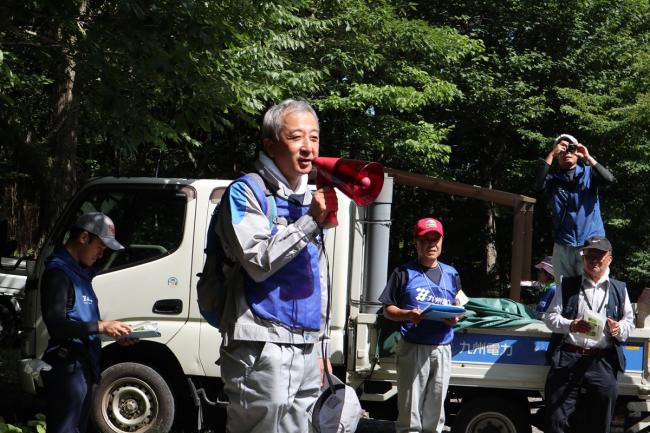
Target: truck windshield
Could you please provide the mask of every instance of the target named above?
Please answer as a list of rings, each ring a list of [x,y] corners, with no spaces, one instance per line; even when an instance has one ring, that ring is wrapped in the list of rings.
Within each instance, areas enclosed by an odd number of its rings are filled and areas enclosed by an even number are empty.
[[[118,189],[113,185],[110,190],[99,188],[91,191],[83,198],[74,217],[75,218],[86,212],[103,212],[115,222],[117,240],[125,246],[125,250],[116,252],[107,249],[103,257],[96,265],[103,272],[117,268],[121,268],[153,260],[168,255],[178,248],[183,238],[186,209],[188,198],[182,190],[172,189],[163,190],[139,187],[135,188],[126,187]]]

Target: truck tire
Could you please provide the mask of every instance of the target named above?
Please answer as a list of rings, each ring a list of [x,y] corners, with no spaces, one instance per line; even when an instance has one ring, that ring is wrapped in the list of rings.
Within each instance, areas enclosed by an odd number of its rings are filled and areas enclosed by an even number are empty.
[[[148,432],[165,433],[171,430],[175,414],[175,405],[173,395],[169,387],[161,375],[155,370],[142,364],[130,362],[126,362],[113,365],[105,370],[93,397],[92,412],[93,420],[99,432],[104,433],[114,433],[131,432],[144,433]]]
[[[457,415],[451,430],[452,433],[531,433],[531,427],[526,406],[518,403],[512,400],[496,397],[480,397],[471,400],[465,404],[462,405]]]

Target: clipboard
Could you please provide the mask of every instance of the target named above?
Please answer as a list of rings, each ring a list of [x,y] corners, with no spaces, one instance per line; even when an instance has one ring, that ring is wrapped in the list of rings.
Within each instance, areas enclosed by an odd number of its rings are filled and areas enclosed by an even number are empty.
[[[445,319],[454,318],[463,314],[466,312],[465,308],[458,306],[452,305],[432,304],[424,310],[423,314],[423,318],[429,320],[439,320]]]

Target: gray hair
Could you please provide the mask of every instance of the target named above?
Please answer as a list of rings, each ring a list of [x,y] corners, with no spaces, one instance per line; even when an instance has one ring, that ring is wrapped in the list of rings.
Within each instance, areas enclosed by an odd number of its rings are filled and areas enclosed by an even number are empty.
[[[267,110],[263,118],[262,129],[262,139],[268,138],[275,142],[279,142],[282,119],[285,114],[296,112],[306,112],[312,114],[318,125],[318,117],[315,111],[310,104],[303,100],[286,99],[274,105]]]

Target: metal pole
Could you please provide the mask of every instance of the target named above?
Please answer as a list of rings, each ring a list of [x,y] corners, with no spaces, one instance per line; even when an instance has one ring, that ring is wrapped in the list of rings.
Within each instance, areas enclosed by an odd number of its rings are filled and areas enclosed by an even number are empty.
[[[377,302],[387,280],[392,201],[393,193],[393,178],[385,176],[383,188],[375,202],[369,206],[366,215],[367,242],[365,252],[365,258],[366,280],[363,301]],[[366,305],[361,308],[364,313],[375,313],[379,310],[379,306]]]

